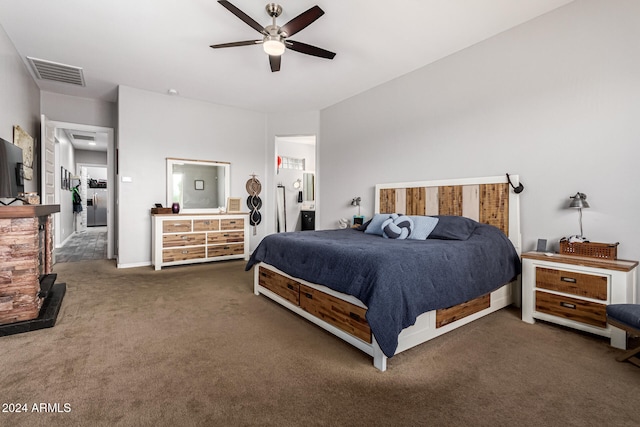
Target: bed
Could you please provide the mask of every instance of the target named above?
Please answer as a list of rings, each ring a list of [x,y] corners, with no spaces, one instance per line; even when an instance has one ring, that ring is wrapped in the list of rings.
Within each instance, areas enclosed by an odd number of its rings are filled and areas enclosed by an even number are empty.
[[[388,358],[511,304],[515,300],[520,269],[519,195],[510,190],[506,176],[376,185],[375,216],[368,225],[359,229],[308,231],[275,234],[265,237],[252,254],[246,269],[254,268],[254,293],[266,296],[337,336],[373,357],[374,366],[382,371],[386,370]],[[511,180],[517,184],[518,178],[511,175]],[[426,230],[418,231],[426,224]]]

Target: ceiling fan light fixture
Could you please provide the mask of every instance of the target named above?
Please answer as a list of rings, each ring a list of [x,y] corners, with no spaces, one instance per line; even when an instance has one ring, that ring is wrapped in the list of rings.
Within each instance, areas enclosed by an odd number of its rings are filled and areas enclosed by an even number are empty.
[[[280,56],[284,53],[285,49],[285,43],[281,40],[280,36],[265,36],[263,43],[263,48],[266,53],[271,56]]]

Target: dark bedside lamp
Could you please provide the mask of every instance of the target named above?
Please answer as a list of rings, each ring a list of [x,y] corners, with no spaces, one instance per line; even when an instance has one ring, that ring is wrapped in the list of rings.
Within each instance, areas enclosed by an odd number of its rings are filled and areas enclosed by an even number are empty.
[[[360,205],[361,201],[361,197],[356,197],[352,199],[351,204],[353,206],[357,206],[358,208],[358,216],[354,215],[354,219],[353,226],[358,226],[363,224],[364,222],[364,218],[365,217],[361,216]]]
[[[590,206],[586,199],[588,198],[585,193],[577,192],[575,196],[570,196],[571,201],[569,205],[570,208],[577,208],[579,211],[579,215],[580,235],[574,235],[569,238],[570,242],[584,242],[588,240],[583,236],[582,213],[582,208],[589,208]]]

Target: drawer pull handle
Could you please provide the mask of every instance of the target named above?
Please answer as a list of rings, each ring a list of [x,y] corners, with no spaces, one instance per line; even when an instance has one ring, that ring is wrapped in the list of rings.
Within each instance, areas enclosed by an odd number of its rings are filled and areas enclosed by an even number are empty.
[[[223,237],[229,237],[229,234],[223,234]]]
[[[181,236],[181,239],[186,240],[188,239],[188,236]]]
[[[210,225],[210,221],[204,221],[205,226],[206,225]]]
[[[305,297],[309,299],[313,299],[313,295],[310,293],[305,293]]]
[[[188,250],[184,250],[183,249],[182,254],[188,254],[189,253]]]
[[[229,221],[230,224],[234,224],[237,222],[235,221]]]
[[[575,283],[578,281],[575,278],[567,277],[562,276],[560,279],[561,281],[571,283]]]
[[[565,308],[574,309],[576,309],[576,305],[571,303],[564,302],[560,302],[560,305]]]
[[[287,288],[291,290],[294,290],[294,286],[290,284],[287,284]]]
[[[351,312],[350,311],[349,315],[351,318],[357,321],[360,321],[361,319],[359,315],[355,313]]]
[[[224,250],[225,249],[227,250],[231,248],[228,246],[224,246]]]
[[[266,273],[262,272],[259,274],[263,277],[268,277],[268,275]]]

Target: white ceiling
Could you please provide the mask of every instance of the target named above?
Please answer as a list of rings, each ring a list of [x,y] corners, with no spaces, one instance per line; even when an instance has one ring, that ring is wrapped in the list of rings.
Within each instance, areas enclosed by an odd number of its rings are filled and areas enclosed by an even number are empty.
[[[0,22],[27,66],[27,56],[83,68],[87,87],[36,79],[41,90],[75,96],[111,101],[116,101],[116,86],[121,85],[162,93],[174,88],[184,97],[264,112],[308,111],[321,109],[412,71],[568,3],[574,0],[405,0],[384,1],[360,0],[321,1],[280,0],[283,11],[277,22],[280,26],[317,3],[326,14],[290,38],[338,53],[334,60],[322,59],[287,50],[282,59],[282,70],[276,73],[270,71],[268,57],[259,45],[213,50],[211,44],[257,39],[261,35],[213,0],[120,0],[98,1],[76,0],[1,0],[0,5]],[[269,1],[231,0],[232,3],[262,25],[271,24],[264,7]]]

